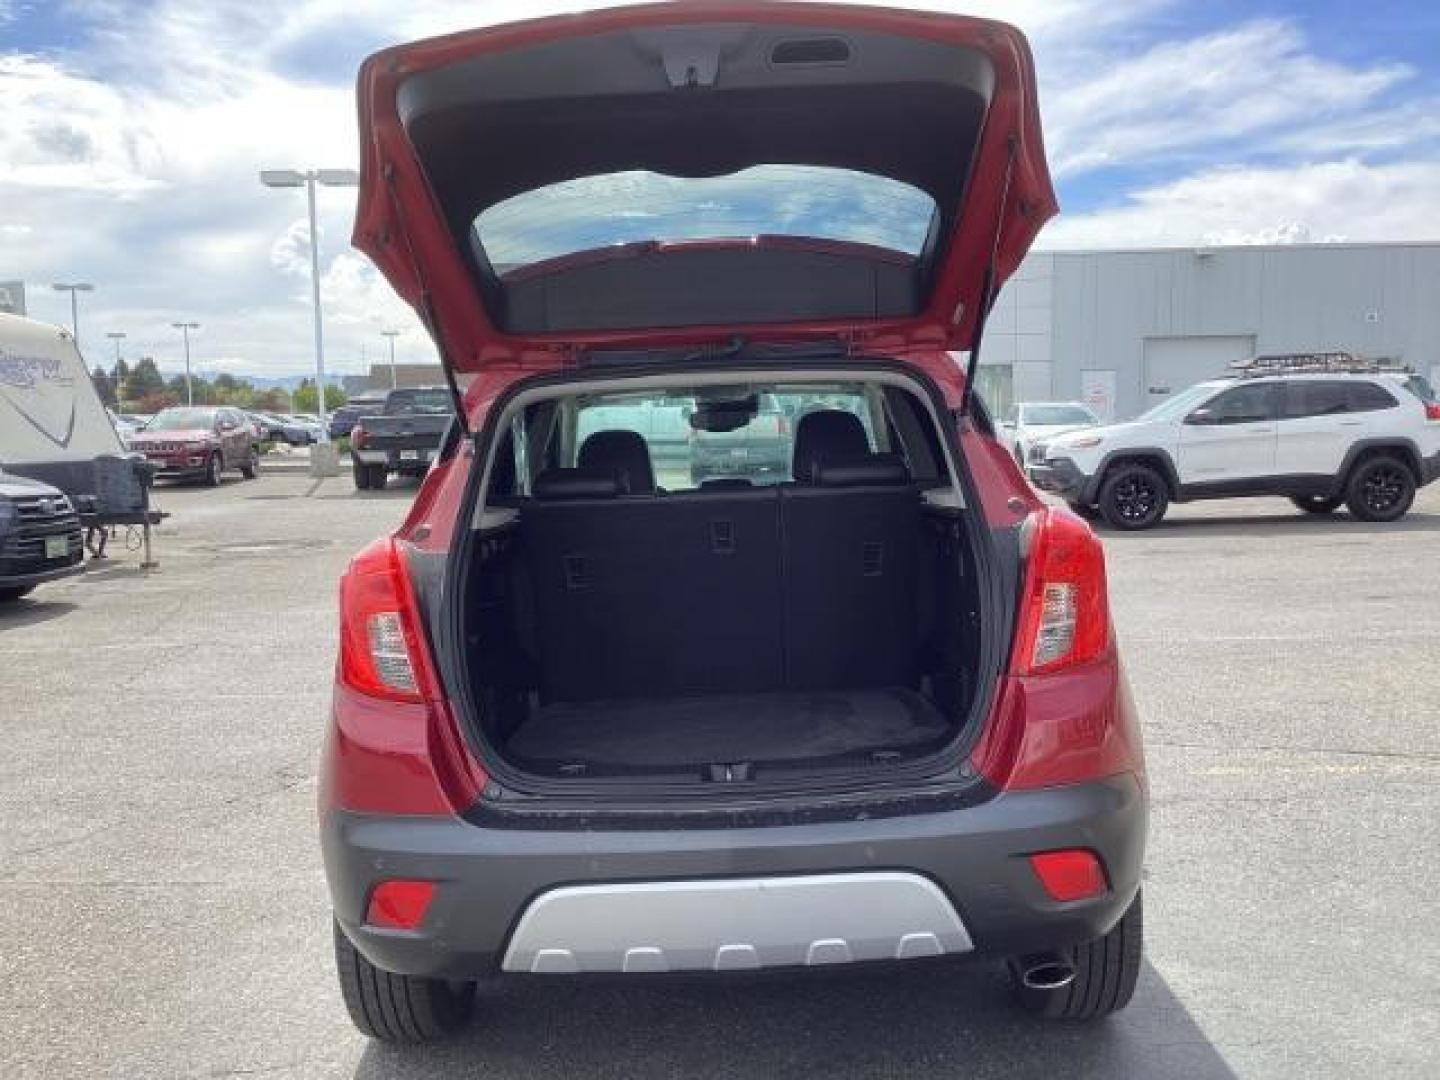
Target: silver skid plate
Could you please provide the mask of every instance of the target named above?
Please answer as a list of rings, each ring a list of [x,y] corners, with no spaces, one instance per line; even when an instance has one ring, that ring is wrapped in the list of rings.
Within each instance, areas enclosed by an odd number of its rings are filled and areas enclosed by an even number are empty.
[[[505,971],[534,973],[716,971],[913,958],[971,951],[973,942],[945,894],[928,878],[901,871],[715,880],[625,883],[560,887],[536,897],[518,922],[502,965]]]

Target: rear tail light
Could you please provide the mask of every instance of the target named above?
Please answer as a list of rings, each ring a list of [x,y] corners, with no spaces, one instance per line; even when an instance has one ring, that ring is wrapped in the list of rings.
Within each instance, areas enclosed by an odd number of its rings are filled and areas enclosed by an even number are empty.
[[[417,670],[422,664],[428,667],[428,650],[422,636],[418,619],[408,600],[409,582],[394,542],[386,540],[363,550],[355,559],[341,582],[341,609],[340,678],[346,685],[369,696],[419,703],[424,700],[417,679]]]
[[[1111,632],[1106,584],[1103,549],[1091,529],[1077,517],[1059,510],[1044,510],[1031,518],[1029,566],[1022,597],[1011,669],[1019,675],[1041,674],[1095,660],[1108,646]]]
[[[1426,403],[1425,408],[1426,418],[1430,421],[1440,421],[1440,403]]]
[[[363,449],[368,441],[368,435],[364,428],[357,424],[352,430],[350,436],[352,448]]]
[[[1070,849],[1039,853],[1030,856],[1031,865],[1047,894],[1056,901],[1072,901],[1091,898],[1103,894],[1108,888],[1106,876],[1098,858],[1093,852],[1085,849]]]
[[[389,880],[376,885],[370,896],[365,920],[368,925],[379,928],[405,930],[414,930],[423,922],[434,896],[436,887],[435,882],[420,880]]]
[[[1143,774],[1144,765],[1133,704],[1115,652],[1108,605],[1103,549],[1086,523],[1064,510],[1046,509],[1031,515],[1026,524],[1028,555],[1008,678],[1002,682],[988,725],[971,754],[975,769],[996,787],[1007,790],[1039,788],[1092,781],[1125,773]]]
[[[369,545],[353,559],[340,587],[340,643],[333,720],[326,748],[323,775],[322,805],[372,813],[451,814],[472,805],[488,779],[463,742],[436,670],[401,546],[388,538]]]

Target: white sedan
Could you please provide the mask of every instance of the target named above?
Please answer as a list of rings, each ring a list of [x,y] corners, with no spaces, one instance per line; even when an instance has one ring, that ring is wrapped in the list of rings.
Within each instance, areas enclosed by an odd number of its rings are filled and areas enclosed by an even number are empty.
[[[1045,443],[1056,436],[1077,430],[1098,426],[1101,422],[1088,406],[1079,402],[1029,402],[1012,405],[1001,425],[1003,438],[1023,470],[1028,464],[1043,461]]]

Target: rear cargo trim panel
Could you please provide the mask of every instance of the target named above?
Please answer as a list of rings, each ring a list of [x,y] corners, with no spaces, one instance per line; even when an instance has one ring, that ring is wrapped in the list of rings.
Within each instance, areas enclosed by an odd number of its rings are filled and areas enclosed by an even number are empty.
[[[973,942],[950,901],[933,881],[912,872],[868,872],[690,881],[636,882],[559,887],[541,894],[523,911],[501,964],[505,971],[549,974],[735,970],[905,959],[970,952]]]

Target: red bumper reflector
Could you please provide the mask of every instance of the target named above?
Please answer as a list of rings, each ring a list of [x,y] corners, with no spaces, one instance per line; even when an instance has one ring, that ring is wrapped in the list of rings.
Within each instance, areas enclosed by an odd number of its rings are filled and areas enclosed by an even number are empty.
[[[1031,855],[1030,861],[1042,885],[1051,898],[1058,901],[1073,901],[1101,895],[1107,890],[1108,885],[1104,871],[1097,856],[1089,850],[1075,849],[1048,852]]]
[[[435,883],[428,881],[402,880],[390,880],[378,884],[371,893],[365,922],[370,926],[389,929],[410,930],[416,929],[423,921],[434,896]]]

